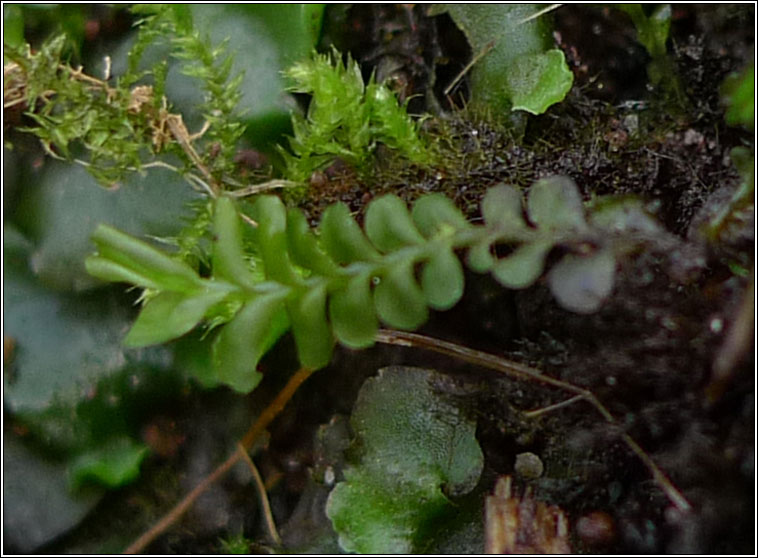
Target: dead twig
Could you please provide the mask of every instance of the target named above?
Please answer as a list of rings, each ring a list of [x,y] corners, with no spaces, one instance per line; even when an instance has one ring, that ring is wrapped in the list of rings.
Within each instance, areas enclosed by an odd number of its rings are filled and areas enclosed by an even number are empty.
[[[245,456],[254,443],[281,411],[300,386],[315,370],[301,367],[291,378],[270,404],[266,407],[245,435],[239,442],[234,452],[220,465],[155,524],[138,538],[123,551],[124,554],[136,554],[141,552],[154,540],[188,511],[200,495],[219,479],[223,477],[237,462]]]
[[[258,493],[269,536],[276,545],[281,546],[282,542],[277,530],[268,498],[265,484],[256,466],[245,447],[238,443],[238,450],[251,471]]]
[[[754,277],[755,271],[753,270],[742,298],[738,312],[727,332],[723,343],[719,348],[713,361],[711,379],[705,391],[708,404],[712,405],[721,398],[734,373],[735,369],[749,351],[754,340],[755,318],[755,294]]]

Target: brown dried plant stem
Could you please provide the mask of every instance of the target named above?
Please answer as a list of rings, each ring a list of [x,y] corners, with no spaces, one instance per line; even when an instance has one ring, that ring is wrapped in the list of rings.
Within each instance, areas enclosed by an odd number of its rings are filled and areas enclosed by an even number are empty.
[[[199,496],[216,481],[222,477],[239,461],[245,457],[246,453],[284,407],[300,386],[315,371],[307,368],[300,368],[291,378],[270,404],[266,407],[248,431],[239,442],[235,451],[221,464],[154,525],[144,533],[124,550],[123,554],[136,554],[142,552],[151,542],[179,519],[194,503]]]
[[[549,407],[556,409],[581,399],[590,403],[617,432],[619,436],[648,469],[657,485],[666,495],[678,510],[684,513],[691,511],[691,505],[644,450],[625,432],[607,409],[595,396],[591,391],[575,386],[571,384],[543,374],[538,370],[503,358],[449,342],[413,333],[389,330],[379,330],[376,337],[377,342],[399,346],[422,348],[446,355],[503,373],[516,378],[534,381],[553,386],[577,395],[568,400]]]
[[[274,544],[281,546],[282,542],[277,530],[270,504],[268,499],[265,484],[258,470],[248,452],[241,443],[238,443],[238,449],[249,468],[253,477],[254,482],[258,491],[260,502],[269,536]]]

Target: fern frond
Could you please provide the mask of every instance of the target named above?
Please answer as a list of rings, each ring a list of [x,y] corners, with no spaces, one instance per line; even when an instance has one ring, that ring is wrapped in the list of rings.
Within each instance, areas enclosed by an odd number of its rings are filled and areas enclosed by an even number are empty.
[[[255,242],[261,268],[253,270],[245,254],[235,201],[225,196],[215,201],[212,277],[203,279],[189,268],[141,242],[106,228],[98,229],[94,238],[100,252],[87,261],[90,273],[107,280],[121,280],[168,293],[148,300],[127,340],[147,344],[166,341],[166,329],[158,326],[162,312],[174,335],[184,334],[203,320],[218,320],[218,304],[237,309],[216,339],[214,349],[218,378],[241,391],[250,391],[260,378],[255,365],[278,338],[291,327],[302,366],[315,369],[328,365],[336,341],[355,350],[373,345],[380,321],[392,328],[414,330],[427,320],[429,309],[447,310],[458,302],[464,291],[464,272],[458,253],[465,252],[468,265],[478,272],[489,272],[506,287],[520,289],[532,285],[542,276],[548,252],[559,247],[564,255],[547,275],[547,283],[563,307],[581,313],[595,312],[612,291],[616,256],[629,247],[616,241],[631,234],[632,242],[659,233],[656,223],[635,203],[604,204],[589,223],[576,186],[568,177],[550,177],[533,184],[525,206],[517,189],[502,184],[488,191],[482,203],[483,225],[470,224],[450,200],[437,193],[419,198],[411,212],[399,197],[388,194],[369,203],[362,230],[341,202],[327,208],[317,231],[311,230],[299,210],[288,210],[276,196],[261,196],[253,203],[251,216],[257,223]]]

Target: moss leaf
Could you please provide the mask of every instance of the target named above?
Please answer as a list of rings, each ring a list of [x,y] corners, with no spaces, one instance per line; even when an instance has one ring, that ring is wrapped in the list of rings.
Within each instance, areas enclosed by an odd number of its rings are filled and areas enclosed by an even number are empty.
[[[474,488],[482,471],[483,456],[475,437],[475,423],[464,416],[460,409],[431,389],[430,382],[437,373],[424,369],[401,367],[390,367],[380,370],[379,375],[366,381],[361,389],[351,419],[356,438],[355,445],[360,451],[360,460],[345,470],[345,481],[338,484],[330,495],[327,504],[327,514],[339,536],[340,544],[345,551],[364,553],[409,553],[420,550],[420,545],[441,520],[455,509],[443,492],[443,486],[448,494],[464,494]]]

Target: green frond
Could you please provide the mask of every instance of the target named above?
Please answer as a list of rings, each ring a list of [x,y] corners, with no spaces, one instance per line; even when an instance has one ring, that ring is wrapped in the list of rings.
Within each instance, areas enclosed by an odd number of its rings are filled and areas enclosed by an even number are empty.
[[[278,196],[259,196],[252,205],[250,216],[255,219],[254,248],[260,260],[253,268],[241,232],[239,209],[233,199],[223,196],[213,203],[212,275],[202,279],[194,269],[132,238],[107,228],[95,234],[99,253],[88,260],[88,270],[102,279],[127,281],[159,292],[146,303],[128,339],[131,344],[159,343],[181,335],[205,321],[220,328],[214,347],[218,379],[241,391],[252,390],[260,378],[255,366],[263,355],[284,332],[291,328],[302,366],[318,369],[328,365],[336,342],[355,349],[370,346],[380,324],[413,331],[428,319],[429,309],[446,310],[458,303],[464,291],[464,275],[459,253],[469,253],[465,261],[476,271],[489,271],[507,288],[522,289],[535,284],[544,274],[548,252],[558,247],[563,255],[547,274],[547,283],[562,306],[574,312],[587,313],[597,311],[613,289],[618,236],[633,232],[636,243],[643,234],[658,234],[654,222],[639,214],[627,221],[630,228],[613,231],[606,225],[640,209],[626,203],[601,203],[601,215],[588,221],[576,184],[562,176],[541,179],[531,187],[525,204],[516,188],[502,184],[490,190],[482,201],[483,224],[471,225],[449,199],[435,193],[420,198],[411,211],[398,196],[386,195],[370,202],[362,230],[342,203],[326,209],[317,231],[311,231],[299,210],[287,210]]]

